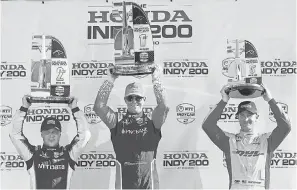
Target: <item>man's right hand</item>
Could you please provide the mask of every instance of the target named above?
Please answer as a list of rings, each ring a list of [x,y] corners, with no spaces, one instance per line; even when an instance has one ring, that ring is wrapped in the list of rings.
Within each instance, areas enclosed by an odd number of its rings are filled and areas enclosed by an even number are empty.
[[[29,108],[31,105],[32,104],[28,102],[28,99],[32,96],[28,95],[25,95],[22,99],[22,107]]]
[[[229,96],[229,91],[228,93],[229,89],[229,87],[230,86],[227,85],[223,86],[223,87],[220,92],[222,96],[222,100],[227,103],[229,101],[230,97]]]
[[[113,83],[118,77],[118,75],[112,73],[112,69],[114,69],[114,67],[109,67],[107,70],[107,75]]]

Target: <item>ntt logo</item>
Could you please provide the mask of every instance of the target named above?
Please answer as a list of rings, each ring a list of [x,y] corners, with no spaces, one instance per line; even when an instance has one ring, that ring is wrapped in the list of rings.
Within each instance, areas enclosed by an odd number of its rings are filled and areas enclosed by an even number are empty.
[[[0,106],[0,125],[2,126],[9,125],[7,124],[11,123],[12,119],[12,108],[8,106]]]
[[[177,105],[176,109],[177,115],[177,119],[180,123],[187,124],[192,123],[195,119],[195,106],[191,104],[187,103],[184,103]]]

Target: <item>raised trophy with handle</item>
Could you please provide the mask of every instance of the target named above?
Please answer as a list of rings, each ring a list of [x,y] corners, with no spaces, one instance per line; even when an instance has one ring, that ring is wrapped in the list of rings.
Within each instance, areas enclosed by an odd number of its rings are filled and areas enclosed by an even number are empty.
[[[231,41],[227,41],[227,44],[231,44],[227,48],[227,53],[232,55],[231,56],[223,60],[222,65],[223,66],[222,73],[224,76],[228,77],[228,84],[229,88],[227,88],[227,92],[231,98],[236,98],[245,99],[254,98],[258,97],[262,95],[264,91],[264,89],[261,84],[262,84],[261,66],[258,58],[258,54],[253,44],[246,40],[237,40]]]
[[[69,68],[67,60],[66,52],[61,42],[56,38],[52,36],[42,34],[44,35],[33,35],[32,48],[31,73],[31,97],[27,100],[32,103],[64,103],[68,104],[71,100],[70,95],[70,81]]]

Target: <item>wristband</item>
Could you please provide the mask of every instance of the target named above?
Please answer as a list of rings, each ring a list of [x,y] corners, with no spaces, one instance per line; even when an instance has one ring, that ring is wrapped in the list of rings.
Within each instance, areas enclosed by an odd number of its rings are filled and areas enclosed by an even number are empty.
[[[79,107],[76,107],[72,109],[72,113],[78,112],[80,110]]]
[[[21,106],[19,110],[25,112],[29,111],[28,110],[28,108],[26,108],[22,106]]]

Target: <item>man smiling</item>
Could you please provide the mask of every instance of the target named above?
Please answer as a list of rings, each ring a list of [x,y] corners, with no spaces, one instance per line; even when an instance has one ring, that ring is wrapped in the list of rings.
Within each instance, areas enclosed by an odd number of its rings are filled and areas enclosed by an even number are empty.
[[[158,66],[152,75],[152,80],[154,88],[154,92],[157,100],[157,106],[153,111],[150,119],[143,111],[143,107],[146,99],[142,85],[139,83],[132,83],[127,85],[124,98],[128,111],[119,121],[118,113],[114,112],[110,107],[106,105],[110,93],[113,87],[113,83],[118,76],[114,75],[109,72],[109,79],[104,82],[99,90],[94,106],[94,111],[109,128],[111,133],[111,138],[116,156],[116,158],[120,164],[121,170],[119,166],[117,167],[116,188],[129,189],[158,189],[159,185],[158,175],[154,161],[156,157],[158,144],[161,138],[161,127],[166,119],[169,109],[166,103],[165,91],[160,82],[160,71]]]

